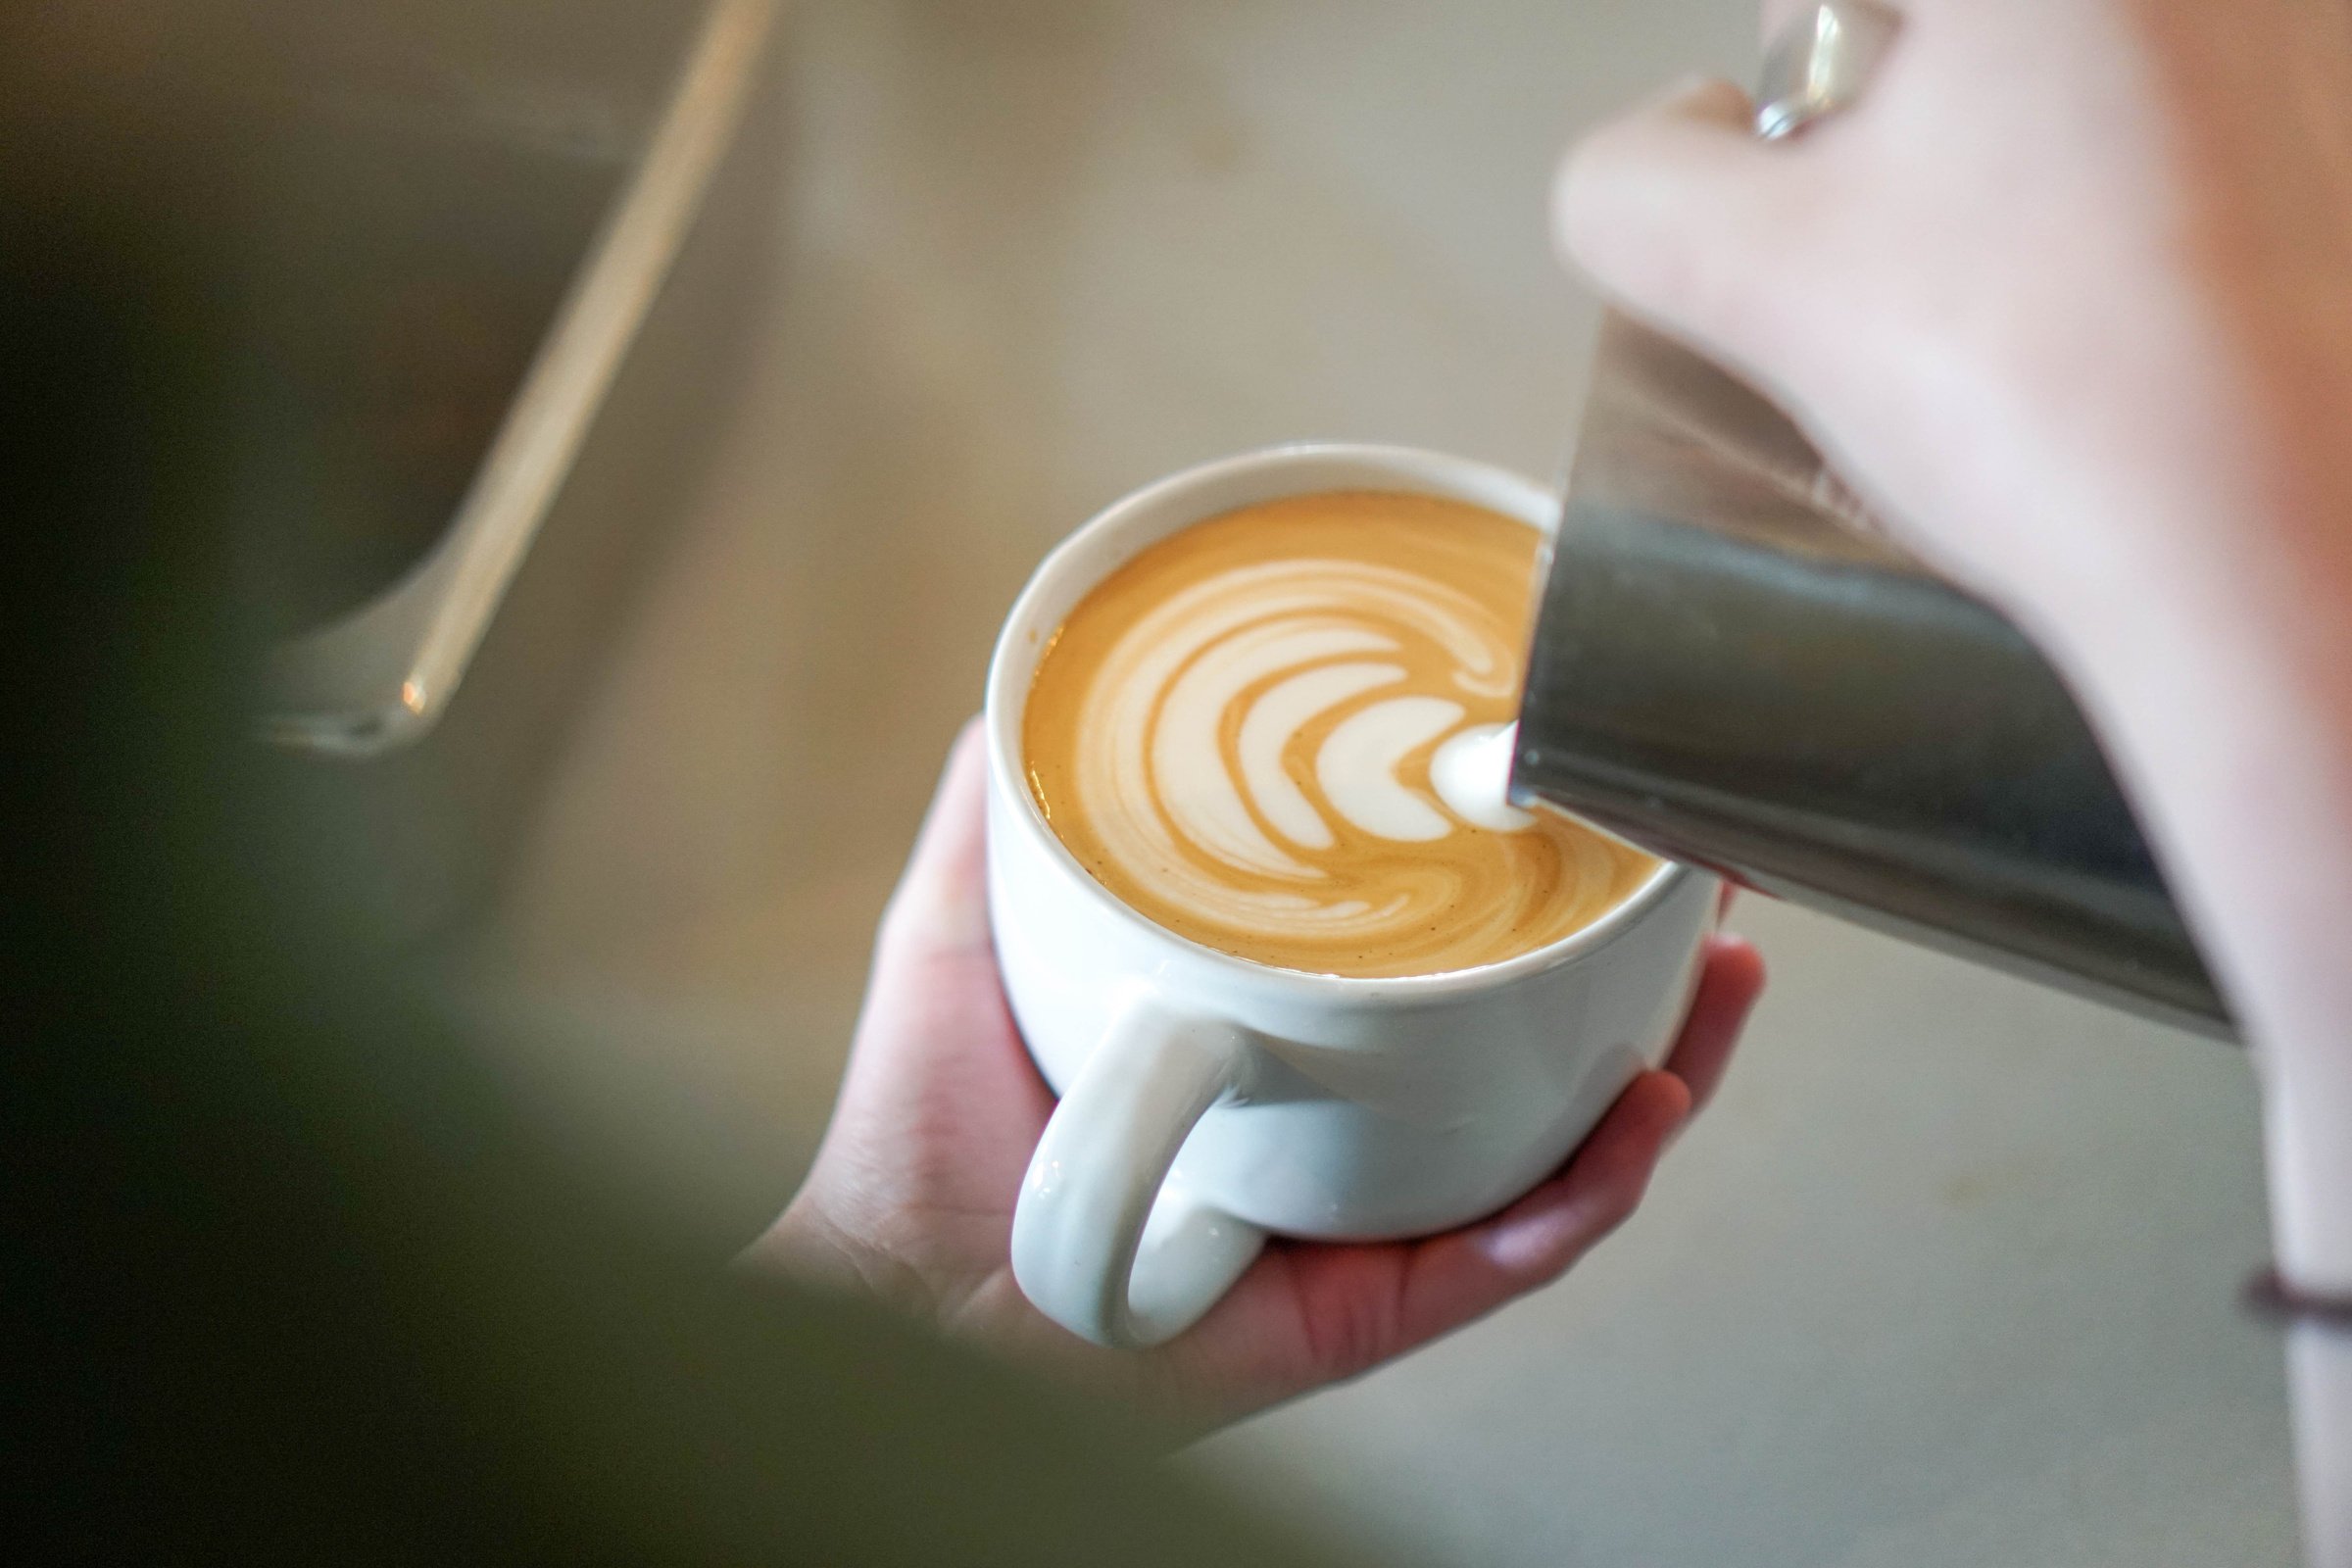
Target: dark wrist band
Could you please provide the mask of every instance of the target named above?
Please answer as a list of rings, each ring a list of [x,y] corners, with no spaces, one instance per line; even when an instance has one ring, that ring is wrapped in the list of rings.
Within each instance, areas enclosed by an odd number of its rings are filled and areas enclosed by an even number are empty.
[[[2262,1316],[2296,1324],[2312,1325],[2352,1333],[2352,1295],[2328,1295],[2301,1291],[2281,1278],[2275,1269],[2265,1269],[2247,1283],[2243,1295],[2247,1305]]]

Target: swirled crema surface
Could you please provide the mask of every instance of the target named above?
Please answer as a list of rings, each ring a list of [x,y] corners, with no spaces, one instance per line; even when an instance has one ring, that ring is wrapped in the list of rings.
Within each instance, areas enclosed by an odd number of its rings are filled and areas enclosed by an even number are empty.
[[[1036,672],[1024,717],[1025,760],[1037,805],[1075,858],[1121,901],[1179,935],[1258,962],[1315,972],[1373,978],[1444,972],[1498,961],[1569,935],[1626,900],[1658,863],[1590,829],[1547,815],[1517,832],[1477,827],[1449,809],[1430,783],[1431,757],[1450,736],[1514,717],[1540,535],[1519,521],[1467,505],[1396,493],[1342,492],[1284,499],[1199,523],[1146,551],[1095,588],[1058,631]]]

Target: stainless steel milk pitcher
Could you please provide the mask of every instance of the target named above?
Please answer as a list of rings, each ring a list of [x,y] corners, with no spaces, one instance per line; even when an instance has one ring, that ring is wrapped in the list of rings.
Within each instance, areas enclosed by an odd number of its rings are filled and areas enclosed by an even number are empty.
[[[1733,376],[1659,335],[1615,318],[1606,321],[1541,605],[1513,761],[1513,799],[1566,808],[1656,852],[1721,871],[1739,882],[2212,1032],[2228,1030],[2225,1008],[2095,738],[2056,675],[2010,621],[1886,543],[1789,419]]]

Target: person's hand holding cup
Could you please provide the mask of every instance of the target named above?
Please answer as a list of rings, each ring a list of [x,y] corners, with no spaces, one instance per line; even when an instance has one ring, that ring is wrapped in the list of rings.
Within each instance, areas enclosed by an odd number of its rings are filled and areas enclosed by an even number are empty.
[[[1302,447],[1227,461],[1152,485],[1093,519],[1043,565],[1007,621],[990,676],[988,715],[961,746],[885,928],[841,1104],[806,1189],[754,1254],[891,1296],[954,1332],[1135,1395],[1188,1421],[1225,1419],[1381,1362],[1553,1278],[1632,1211],[1666,1142],[1717,1080],[1762,976],[1752,948],[1711,933],[1720,891],[1700,872],[1657,863],[1576,823],[1489,832],[1453,816],[1428,781],[1429,757],[1451,736],[1510,715],[1536,555],[1556,504],[1540,486],[1475,464],[1391,448]],[[1048,652],[1071,663],[1067,687],[1038,669]]]

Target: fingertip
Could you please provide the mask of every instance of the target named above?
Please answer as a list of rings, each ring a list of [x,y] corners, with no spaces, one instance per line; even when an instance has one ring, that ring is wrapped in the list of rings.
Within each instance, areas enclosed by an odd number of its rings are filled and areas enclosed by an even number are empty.
[[[1706,960],[1710,977],[1727,995],[1740,998],[1742,1011],[1758,998],[1768,982],[1769,972],[1765,958],[1753,942],[1739,934],[1718,932],[1709,939]]]
[[[1642,1073],[1621,1097],[1609,1119],[1623,1122],[1617,1135],[1624,1143],[1616,1157],[1616,1168],[1633,1176],[1635,1182],[1630,1200],[1637,1202],[1654,1166],[1694,1112],[1696,1102],[1690,1085],[1672,1072],[1651,1068]]]
[[[1745,976],[1764,979],[1764,956],[1752,940],[1736,931],[1715,931],[1707,940],[1707,958]]]
[[[1622,1094],[1609,1119],[1624,1118],[1640,1131],[1654,1127],[1669,1129],[1688,1115],[1690,1105],[1688,1085],[1674,1074],[1658,1069],[1646,1069],[1638,1075]]]
[[[972,714],[964,720],[952,743],[942,772],[941,794],[946,795],[956,780],[976,772],[984,772],[986,758],[984,714]]]

